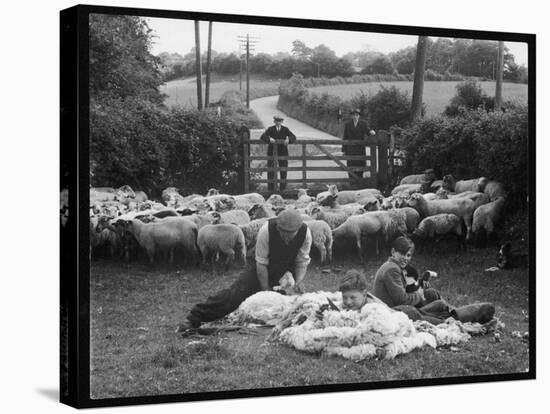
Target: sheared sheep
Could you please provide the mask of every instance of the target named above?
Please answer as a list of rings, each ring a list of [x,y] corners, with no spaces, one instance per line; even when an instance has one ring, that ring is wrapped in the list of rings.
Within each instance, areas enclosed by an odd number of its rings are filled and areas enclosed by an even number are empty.
[[[489,238],[494,234],[496,226],[500,221],[502,217],[502,212],[505,205],[505,197],[500,197],[495,200],[486,204],[480,206],[474,211],[472,225],[472,232],[475,236],[478,242],[479,243],[483,244],[487,238]]]
[[[430,183],[434,181],[436,177],[435,178],[435,173],[433,169],[426,169],[423,174],[410,175],[405,177],[400,181],[400,185],[409,184],[420,184],[427,181]]]
[[[444,236],[452,236],[457,238],[459,249],[464,245],[464,240],[463,223],[461,218],[454,214],[441,213],[424,218],[413,232],[412,237],[415,242],[423,242],[430,240],[434,243],[433,248]]]
[[[223,254],[226,258],[225,263],[226,269],[233,260],[236,254],[244,267],[246,264],[246,246],[245,237],[240,227],[232,224],[219,224],[215,225],[206,225],[198,231],[197,244],[201,253],[204,265],[206,265],[209,257],[213,268],[215,261],[219,253]]]
[[[332,232],[330,227],[325,221],[319,220],[307,220],[309,221],[304,221],[310,230],[312,237],[312,244],[319,252],[321,256],[321,263],[331,263],[332,259],[332,247],[333,241]]]
[[[146,250],[150,264],[154,264],[155,255],[159,252],[167,252],[169,255],[169,261],[171,265],[174,261],[174,250],[179,247],[183,248],[185,253],[189,255],[194,263],[198,257],[196,242],[197,236],[197,226],[188,219],[181,217],[168,217],[163,219],[146,224],[137,219],[127,220],[117,220],[124,226],[125,230],[132,234],[141,246]]]
[[[386,243],[391,241],[395,236],[405,233],[407,229],[403,214],[395,214],[395,211],[390,210],[388,211],[381,211],[369,212],[359,215],[351,216],[342,224],[333,230],[333,235],[335,242],[337,238],[349,238],[354,239],[357,248],[358,256],[363,264],[363,254],[362,239],[367,239],[371,237],[375,237],[377,242],[376,244],[377,254],[379,254],[378,238],[382,237]]]
[[[475,210],[478,206],[476,202],[467,197],[460,197],[448,199],[426,201],[421,194],[413,194],[408,202],[409,206],[415,208],[423,218],[443,213],[455,214],[463,220],[466,226],[467,230],[466,240],[470,240],[471,236],[472,217]]]

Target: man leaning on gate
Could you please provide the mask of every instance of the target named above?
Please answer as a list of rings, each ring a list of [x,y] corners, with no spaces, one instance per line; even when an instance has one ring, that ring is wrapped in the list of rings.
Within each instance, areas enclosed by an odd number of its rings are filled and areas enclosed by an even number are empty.
[[[283,118],[279,116],[273,116],[274,125],[270,126],[261,136],[260,139],[268,144],[268,156],[273,156],[274,147],[276,146],[278,156],[288,156],[288,144],[293,143],[296,139],[296,137],[286,126],[282,126]],[[280,191],[284,191],[286,187],[286,183],[287,171],[280,171],[281,182],[280,183]],[[275,191],[275,183],[272,181],[268,183],[268,189],[271,193]],[[278,160],[279,167],[288,167],[288,161],[286,160]],[[274,180],[276,173],[267,171],[268,180]],[[275,160],[269,159],[267,163],[267,168],[273,168]],[[285,141],[281,144],[275,144],[276,139],[277,140]]]
[[[360,110],[355,109],[351,111],[352,119],[345,123],[344,128],[343,139],[344,141],[353,140],[364,140],[369,135],[374,135],[375,131],[369,128],[366,122],[360,119]],[[343,154],[351,156],[366,155],[364,145],[344,144],[342,147]],[[361,160],[347,160],[347,167],[365,167],[365,159]],[[361,178],[363,177],[363,171],[354,171],[355,174]],[[348,172],[349,178],[353,178],[351,172]]]

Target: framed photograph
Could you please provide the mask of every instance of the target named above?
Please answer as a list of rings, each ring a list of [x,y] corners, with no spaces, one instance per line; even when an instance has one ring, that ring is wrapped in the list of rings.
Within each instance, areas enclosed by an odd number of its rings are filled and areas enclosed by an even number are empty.
[[[60,177],[61,279],[60,398],[63,403],[79,408],[527,379],[535,379],[535,35],[525,34],[303,19],[77,5],[60,13],[61,86],[61,166]]]

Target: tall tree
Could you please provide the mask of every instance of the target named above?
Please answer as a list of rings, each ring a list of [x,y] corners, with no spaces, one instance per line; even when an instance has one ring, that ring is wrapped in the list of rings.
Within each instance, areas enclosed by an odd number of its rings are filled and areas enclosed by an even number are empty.
[[[422,106],[423,94],[424,78],[427,43],[427,36],[419,36],[417,50],[414,77],[413,92],[411,108],[411,119],[416,120],[422,116]]]
[[[498,42],[497,67],[496,85],[495,98],[495,110],[499,110],[502,104],[502,84],[503,80],[504,58],[504,45],[502,40]]]

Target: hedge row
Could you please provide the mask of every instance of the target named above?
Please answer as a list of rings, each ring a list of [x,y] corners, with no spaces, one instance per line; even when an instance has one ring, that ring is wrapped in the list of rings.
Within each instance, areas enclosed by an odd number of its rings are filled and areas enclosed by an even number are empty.
[[[406,164],[409,173],[421,171],[433,167],[438,175],[452,174],[458,179],[467,179],[482,176],[505,183],[512,206],[525,207],[528,191],[528,112],[526,104],[507,105],[506,111],[489,111],[483,108],[470,110],[462,108],[456,116],[448,116],[442,115],[417,121],[409,127],[401,131],[401,141],[406,154]]]
[[[151,103],[135,98],[123,98],[103,96],[92,100],[90,113],[91,119],[90,162],[91,182],[93,186],[120,186],[126,184],[146,192],[150,196],[157,197],[164,188],[174,186],[186,194],[196,192],[203,193],[212,186],[230,192],[239,191],[237,172],[240,166],[238,129],[243,125],[257,127],[240,108],[232,109],[241,117],[222,109],[222,116],[218,116],[215,108],[209,108],[205,111],[189,110],[177,107],[167,111]]]

